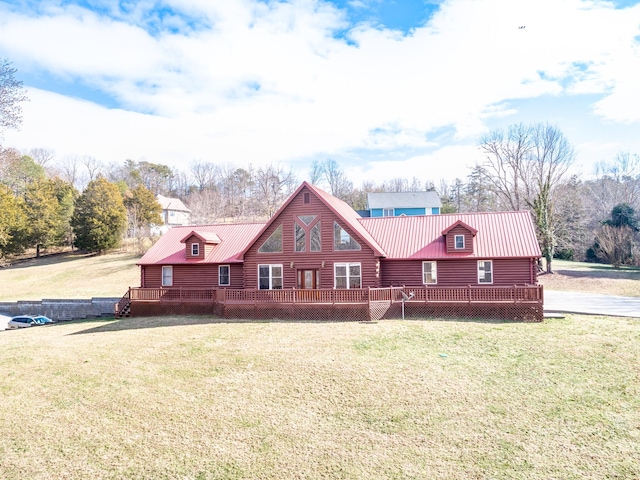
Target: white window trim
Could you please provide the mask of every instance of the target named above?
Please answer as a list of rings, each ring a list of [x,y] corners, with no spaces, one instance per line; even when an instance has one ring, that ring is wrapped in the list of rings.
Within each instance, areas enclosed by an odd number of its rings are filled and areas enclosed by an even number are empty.
[[[477,265],[478,283],[486,285],[493,284],[494,277],[493,262],[492,260],[478,260]],[[484,265],[487,261],[490,265],[491,282],[485,281],[485,275],[486,271],[484,269]]]
[[[422,274],[423,284],[428,285],[433,285],[437,284],[437,262],[435,261],[423,261],[422,268]],[[426,279],[426,272],[425,267],[427,264],[431,264],[431,273],[434,280],[433,282],[427,282]]]
[[[465,247],[465,236],[463,235],[455,235],[454,238],[454,248],[457,249],[464,249]],[[462,238],[462,246],[460,247],[457,246],[457,242],[458,238]]]
[[[273,268],[278,266],[281,270],[282,276],[276,278],[281,278],[283,284],[281,288],[284,289],[284,269],[282,264],[258,264],[257,269],[257,285],[260,290],[260,267],[269,267],[269,290],[273,290]],[[267,289],[262,289],[265,290]]]
[[[200,247],[199,243],[192,243],[191,246],[191,255],[194,256],[199,256],[199,253]]]
[[[392,208],[383,208],[382,216],[385,217],[393,217],[394,215],[394,209]]]
[[[337,278],[336,271],[337,267],[344,266],[346,270],[346,289],[351,289],[350,284],[350,267],[355,265],[359,266],[359,270],[360,272],[359,276],[360,282],[360,288],[362,288],[362,266],[360,262],[351,262],[349,263],[343,262],[339,263],[334,263],[334,289],[338,289],[337,284]]]
[[[230,265],[219,265],[219,272],[218,285],[221,286],[229,286],[230,284]],[[221,269],[224,267],[226,267],[228,272],[228,282],[226,283],[222,283],[221,280]]]
[[[161,279],[161,285],[164,287],[169,287],[173,286],[173,267],[171,266],[162,266]],[[165,283],[165,278],[169,278],[169,283]],[[165,276],[165,271],[169,272],[169,274]]]

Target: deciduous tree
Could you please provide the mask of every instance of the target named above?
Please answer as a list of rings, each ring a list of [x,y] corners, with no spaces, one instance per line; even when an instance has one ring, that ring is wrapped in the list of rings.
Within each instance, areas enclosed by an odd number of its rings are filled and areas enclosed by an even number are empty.
[[[12,64],[6,59],[0,59],[0,139],[5,129],[18,129],[22,122],[22,110],[21,103],[28,100],[24,90],[22,82],[15,78],[16,69],[12,67]]]

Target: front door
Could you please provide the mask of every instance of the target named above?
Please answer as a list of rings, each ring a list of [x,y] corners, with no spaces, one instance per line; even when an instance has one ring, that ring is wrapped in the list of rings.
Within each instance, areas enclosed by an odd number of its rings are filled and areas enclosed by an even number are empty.
[[[298,289],[316,289],[318,282],[318,275],[319,271],[316,269],[302,269],[298,271]]]

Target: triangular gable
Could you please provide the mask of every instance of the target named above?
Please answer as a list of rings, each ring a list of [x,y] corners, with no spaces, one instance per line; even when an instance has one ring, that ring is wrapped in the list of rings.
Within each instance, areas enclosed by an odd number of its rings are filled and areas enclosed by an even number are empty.
[[[459,226],[461,226],[470,232],[474,236],[476,235],[478,231],[472,227],[460,220],[458,220],[444,230],[442,232],[443,235],[447,235],[451,230]]]
[[[205,232],[193,230],[190,233],[180,240],[181,243],[186,243],[188,239],[189,239],[193,236],[197,237],[200,241],[206,244],[217,244],[221,243],[221,241],[217,234],[212,232]]]
[[[353,230],[363,242],[371,248],[376,256],[385,256],[384,252],[380,246],[371,235],[359,222],[359,215],[348,204],[337,198],[304,181],[287,199],[260,231],[246,247],[243,251],[238,254],[238,258],[242,258],[246,252],[250,249],[261,235],[278,219],[280,215],[305,187],[313,193],[347,226]]]

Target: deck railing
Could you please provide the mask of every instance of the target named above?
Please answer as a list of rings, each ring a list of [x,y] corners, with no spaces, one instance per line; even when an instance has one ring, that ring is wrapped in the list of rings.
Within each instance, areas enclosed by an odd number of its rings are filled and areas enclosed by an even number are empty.
[[[129,300],[133,302],[169,302],[192,303],[215,302],[225,304],[290,304],[294,303],[323,304],[364,304],[370,302],[399,302],[404,301],[414,303],[517,303],[542,301],[542,287],[538,285],[486,286],[440,287],[429,286],[352,289],[316,289],[312,290],[296,289],[268,290],[246,289],[153,288],[132,288],[129,292]]]

